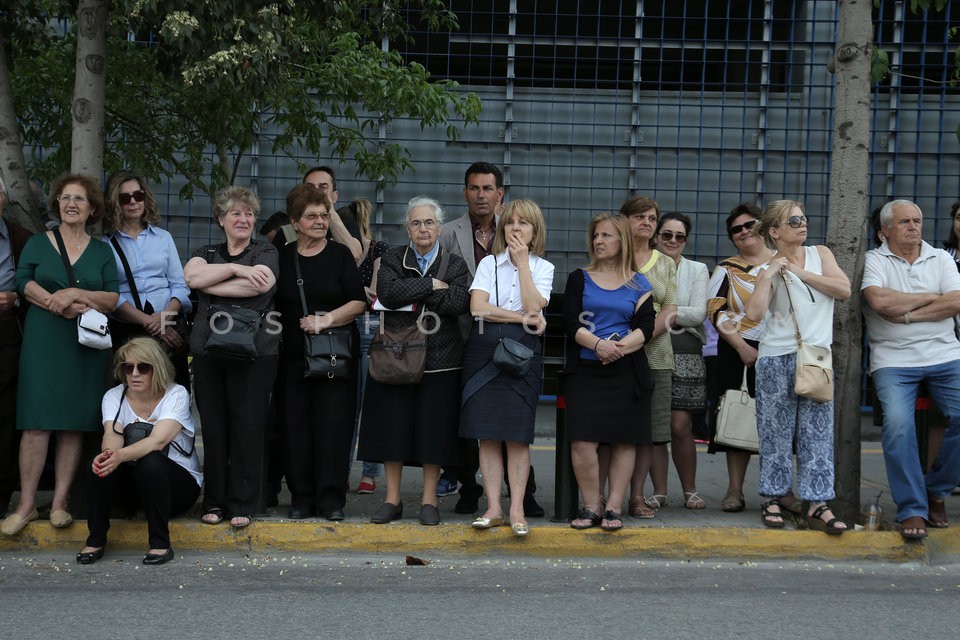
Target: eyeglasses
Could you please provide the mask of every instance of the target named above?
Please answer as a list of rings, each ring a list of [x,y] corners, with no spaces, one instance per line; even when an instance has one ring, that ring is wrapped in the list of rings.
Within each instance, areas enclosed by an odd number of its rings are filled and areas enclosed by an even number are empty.
[[[754,219],[741,224],[735,225],[731,227],[729,231],[731,235],[735,235],[739,233],[744,229],[751,230],[756,225],[758,221]]]
[[[87,202],[88,200],[85,196],[81,195],[62,194],[56,197],[57,201],[62,204],[67,204],[71,202],[81,205]]]
[[[675,233],[668,231],[664,231],[659,234],[661,238],[665,241],[672,241],[675,239],[677,243],[682,244],[686,242],[687,238],[686,234],[679,233]]]
[[[149,363],[135,363],[123,362],[121,364],[121,368],[124,374],[128,376],[133,374],[136,370],[142,375],[150,375],[153,370],[153,365]]]
[[[128,205],[132,201],[143,202],[145,198],[145,191],[142,189],[129,193],[121,193],[118,195],[119,205]]]
[[[807,218],[803,216],[794,215],[787,218],[784,222],[794,229],[807,225]],[[781,225],[777,225],[778,227]]]
[[[413,220],[409,222],[409,226],[415,229],[418,229],[422,227],[428,229],[432,229],[437,225],[437,221],[433,219],[428,219],[424,220]]]
[[[308,224],[312,224],[316,223],[320,219],[329,220],[330,216],[326,214],[309,214],[301,216],[300,220]]]

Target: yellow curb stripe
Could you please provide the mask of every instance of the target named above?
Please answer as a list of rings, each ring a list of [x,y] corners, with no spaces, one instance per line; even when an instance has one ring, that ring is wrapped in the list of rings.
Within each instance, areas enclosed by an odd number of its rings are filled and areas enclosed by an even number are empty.
[[[585,557],[686,559],[785,560],[813,559],[832,560],[876,560],[892,562],[934,562],[942,558],[960,555],[960,531],[932,530],[927,541],[907,544],[897,532],[874,532],[852,531],[837,537],[810,531],[779,531],[734,527],[712,528],[627,527],[613,534],[596,529],[579,531],[560,525],[532,527],[528,538],[515,538],[507,526],[479,532],[459,523],[429,527],[405,524],[299,523],[259,521],[237,532],[226,525],[211,526],[187,521],[173,521],[170,526],[172,546],[178,550],[264,552],[280,550],[325,553],[351,553],[451,555],[489,555],[500,554],[566,558]],[[50,549],[80,550],[85,542],[87,531],[83,521],[58,531],[44,522],[30,524],[19,537],[0,539],[0,551]],[[111,522],[108,549],[147,550],[146,523],[123,520]]]

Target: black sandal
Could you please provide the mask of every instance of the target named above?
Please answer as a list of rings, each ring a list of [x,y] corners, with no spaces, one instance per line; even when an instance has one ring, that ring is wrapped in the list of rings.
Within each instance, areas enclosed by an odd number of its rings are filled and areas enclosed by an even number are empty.
[[[832,509],[825,503],[817,507],[813,514],[807,514],[807,518],[811,529],[815,529],[823,531],[831,535],[842,535],[847,529],[846,524],[836,517],[834,517],[826,521],[822,519],[823,515]]]
[[[611,510],[607,510],[603,515],[603,523],[601,523],[601,528],[605,531],[616,531],[623,528],[622,515]],[[613,525],[604,524],[611,521],[615,521],[619,524]]]
[[[581,530],[599,526],[602,520],[601,516],[583,507],[576,515],[570,526],[575,529]],[[584,525],[578,525],[573,522],[577,520],[588,520],[590,524]]]
[[[764,525],[769,528],[783,528],[785,524],[782,506],[778,498],[774,498],[767,501],[762,504],[762,511],[761,520]],[[779,510],[775,512],[769,508],[773,506],[777,506]]]
[[[218,507],[214,507],[206,510],[201,517],[201,521],[205,524],[212,525],[220,524],[224,519],[224,510]],[[208,519],[208,516],[212,516],[213,517]]]

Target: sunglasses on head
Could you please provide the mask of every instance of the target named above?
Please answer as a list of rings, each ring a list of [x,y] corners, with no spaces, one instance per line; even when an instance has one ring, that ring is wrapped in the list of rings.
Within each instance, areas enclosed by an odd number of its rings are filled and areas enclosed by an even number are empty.
[[[751,230],[756,225],[758,221],[754,219],[741,224],[735,225],[730,228],[730,234],[733,235],[740,233],[743,229]]]
[[[148,375],[152,373],[153,369],[153,365],[149,363],[133,363],[123,362],[121,364],[121,368],[124,374],[128,376],[133,374],[136,370],[142,375]]]
[[[675,239],[678,243],[682,244],[686,242],[687,238],[686,234],[679,233],[675,233],[668,231],[664,231],[659,234],[661,238],[665,241],[672,241]]]
[[[128,205],[132,200],[138,202],[143,202],[145,198],[145,191],[142,189],[129,193],[120,193],[118,196],[119,203],[122,205]]]
[[[802,226],[806,226],[807,222],[807,217],[795,215],[788,218],[783,222],[795,229]]]

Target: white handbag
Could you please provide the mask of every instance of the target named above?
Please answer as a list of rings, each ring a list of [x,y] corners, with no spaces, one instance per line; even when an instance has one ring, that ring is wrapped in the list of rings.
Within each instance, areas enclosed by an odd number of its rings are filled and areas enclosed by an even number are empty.
[[[95,309],[89,309],[77,318],[77,322],[78,340],[81,345],[100,350],[108,349],[112,347],[112,341],[109,329],[107,316]]]
[[[715,442],[719,444],[752,452],[759,452],[759,443],[756,420],[756,412],[755,399],[749,395],[747,380],[747,368],[745,367],[740,389],[727,390],[719,400],[717,411]]]

